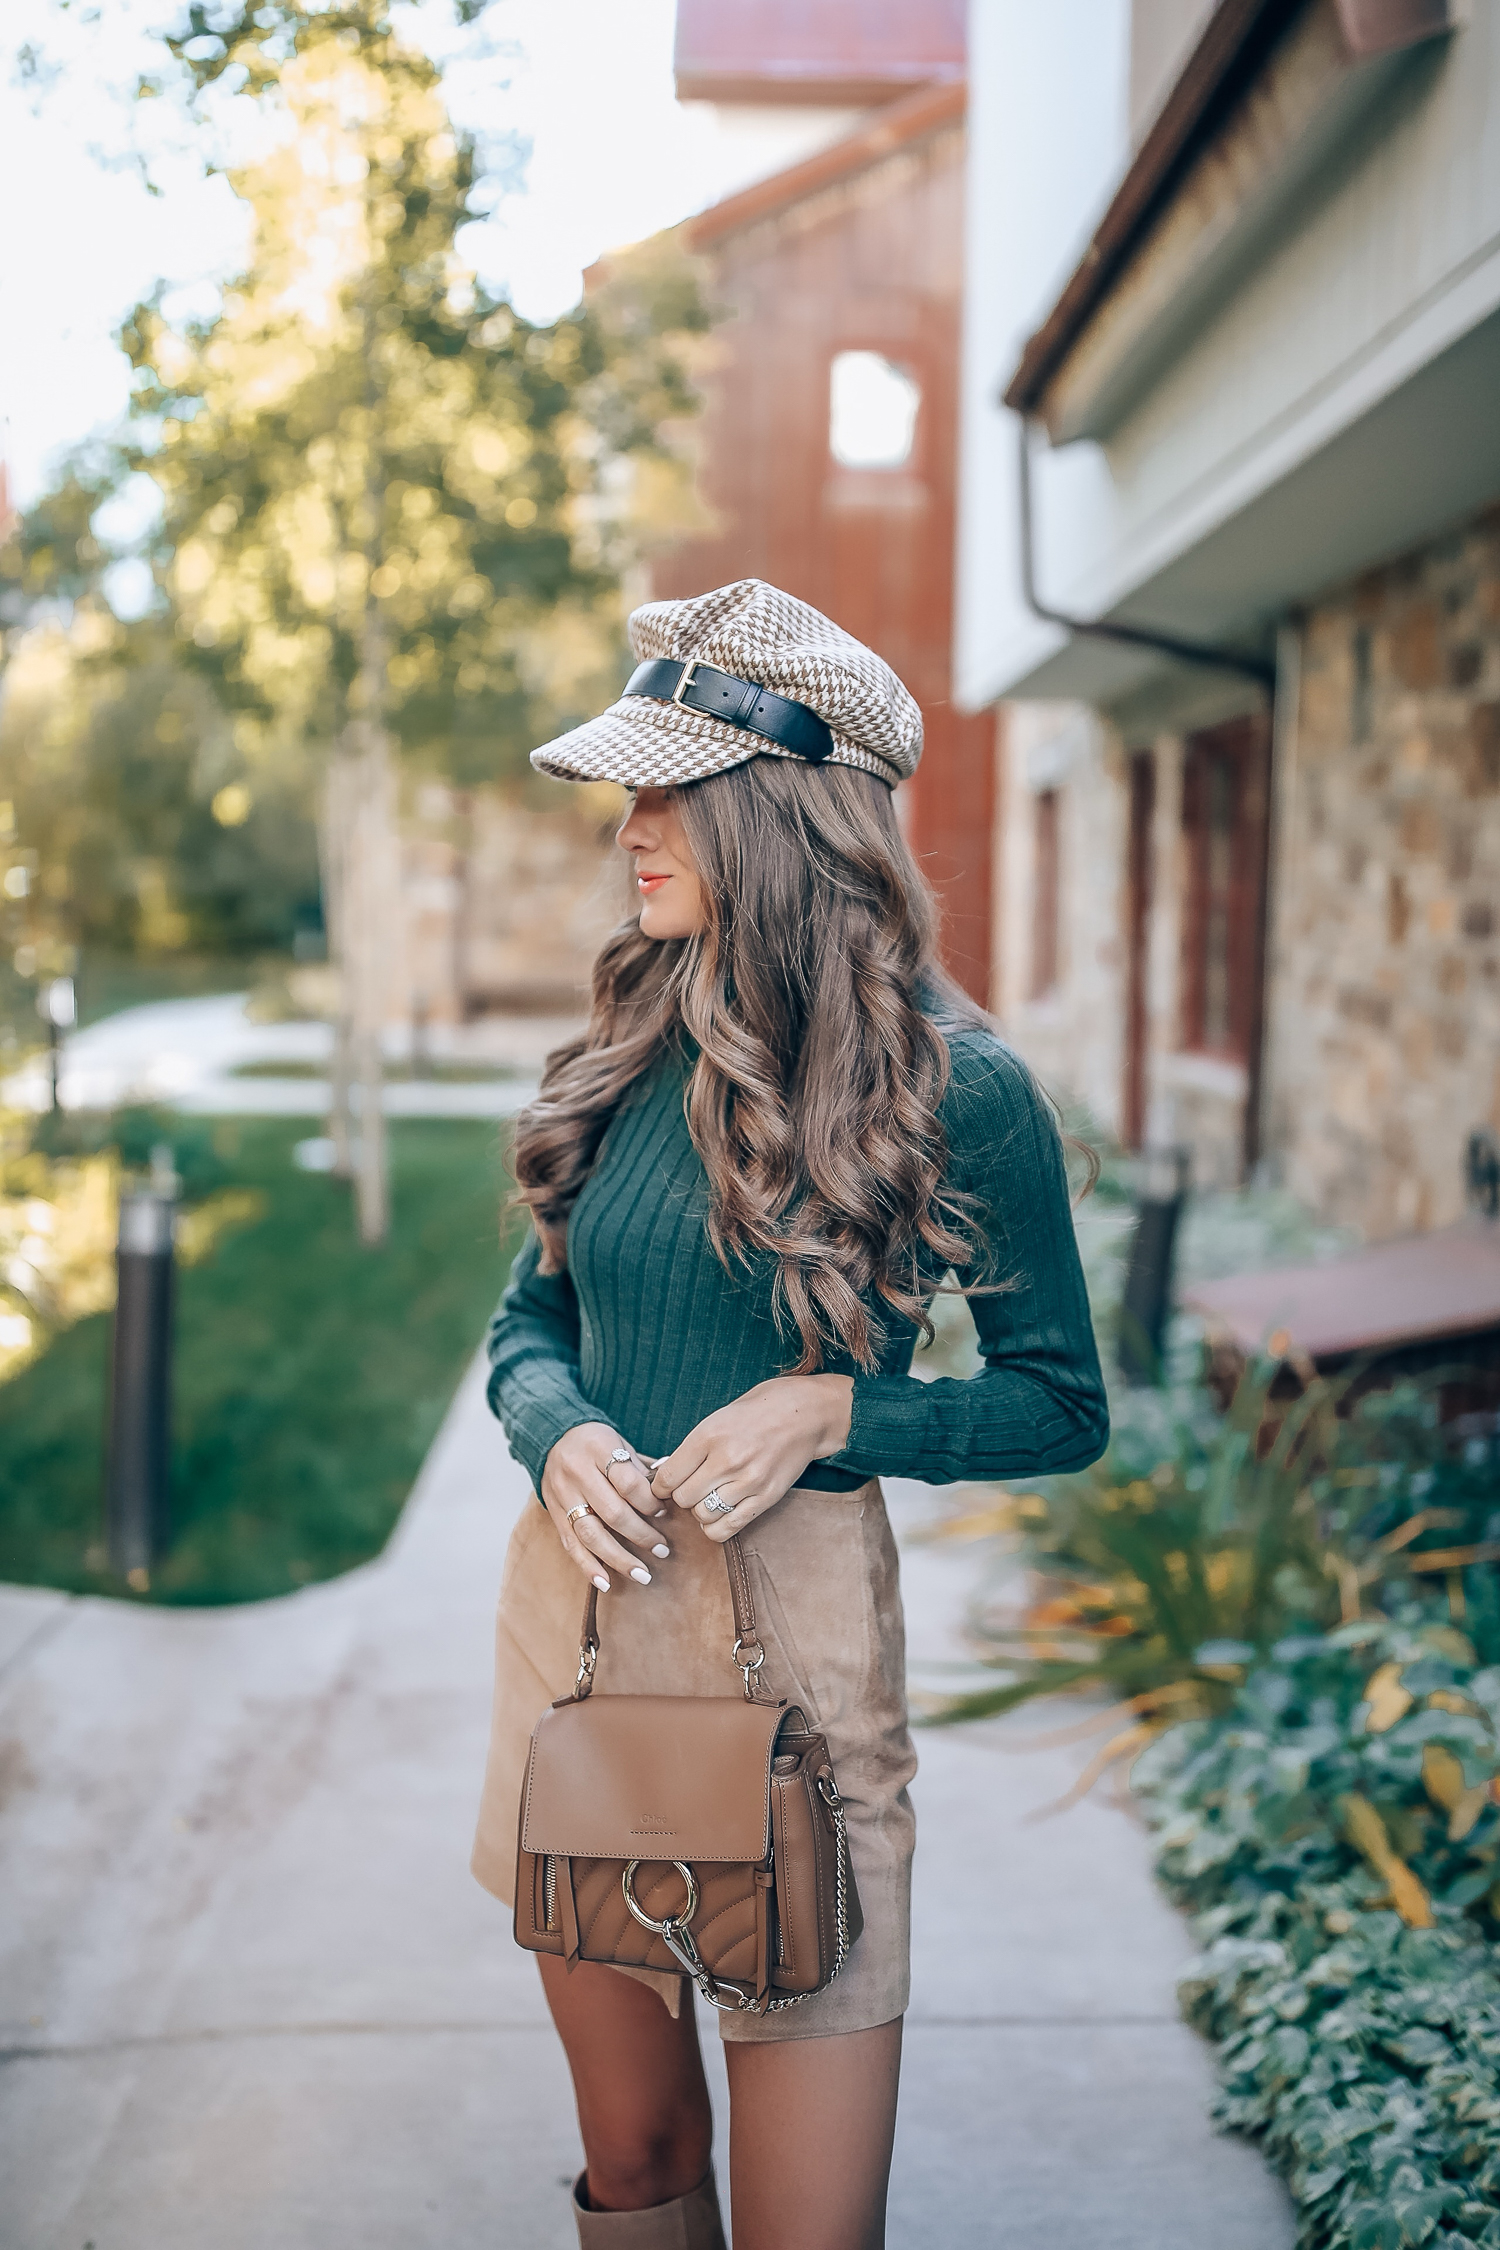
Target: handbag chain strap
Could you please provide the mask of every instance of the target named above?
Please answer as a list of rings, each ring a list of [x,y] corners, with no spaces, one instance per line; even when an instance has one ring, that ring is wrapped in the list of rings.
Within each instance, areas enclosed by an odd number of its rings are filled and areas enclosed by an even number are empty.
[[[775,1701],[759,1678],[766,1654],[757,1629],[749,1571],[738,1535],[731,1535],[723,1544],[732,1602],[736,1635],[731,1658],[741,1673],[746,1701]],[[585,1601],[579,1655],[579,1666],[572,1699],[582,1702],[591,1693],[601,1642],[598,1623],[598,1589],[591,1584]]]

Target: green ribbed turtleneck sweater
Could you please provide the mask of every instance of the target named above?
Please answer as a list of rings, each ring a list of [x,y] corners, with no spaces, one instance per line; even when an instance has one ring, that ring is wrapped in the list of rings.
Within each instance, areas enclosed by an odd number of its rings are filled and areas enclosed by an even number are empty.
[[[543,1276],[535,1234],[523,1245],[489,1334],[490,1402],[538,1491],[549,1447],[580,1422],[604,1421],[647,1456],[668,1454],[703,1417],[796,1362],[773,1320],[770,1261],[727,1273],[706,1238],[707,1181],[684,1116],[685,1063],[669,1055],[633,1086],[612,1121],[569,1221],[566,1271]],[[809,1467],[799,1482],[815,1489],[848,1490],[881,1473],[938,1483],[1082,1468],[1101,1453],[1108,1434],[1107,1409],[1071,1218],[1059,1133],[1028,1071],[998,1039],[980,1028],[947,1031],[953,1070],[939,1114],[948,1139],[948,1182],[974,1199],[1003,1291],[971,1299],[984,1365],[971,1379],[922,1381],[908,1374],[918,1333],[906,1323],[888,1337],[876,1373],[858,1373],[847,1358],[829,1358],[827,1370],[854,1375],[851,1436],[841,1452]]]

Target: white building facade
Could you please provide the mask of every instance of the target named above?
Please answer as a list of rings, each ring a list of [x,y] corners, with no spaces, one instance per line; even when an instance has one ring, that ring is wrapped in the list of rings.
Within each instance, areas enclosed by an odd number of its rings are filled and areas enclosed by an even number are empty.
[[[965,705],[1007,707],[998,834],[996,1004],[1012,1036],[1055,1088],[1075,1093],[1126,1143],[1186,1141],[1204,1183],[1268,1170],[1324,1213],[1378,1235],[1445,1222],[1461,1209],[1467,1134],[1500,1125],[1500,171],[1500,5],[1407,0],[973,0],[970,27],[970,188],[956,678]],[[1023,501],[1022,429],[1030,463],[1030,538]]]

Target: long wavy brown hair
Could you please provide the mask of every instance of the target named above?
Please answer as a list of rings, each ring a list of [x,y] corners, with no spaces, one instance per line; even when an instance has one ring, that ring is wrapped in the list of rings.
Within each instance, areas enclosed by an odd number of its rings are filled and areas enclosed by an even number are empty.
[[[761,758],[678,789],[675,799],[708,906],[705,930],[690,939],[652,941],[633,918],[610,936],[596,961],[587,1033],[549,1057],[537,1100],[519,1117],[513,1154],[518,1200],[531,1208],[547,1271],[565,1266],[567,1219],[626,1091],[671,1048],[692,1055],[685,1114],[709,1181],[709,1238],[727,1268],[761,1254],[773,1257],[776,1318],[801,1341],[796,1372],[813,1372],[834,1349],[871,1369],[886,1331],[870,1298],[931,1337],[920,1277],[982,1261],[986,1250],[965,1200],[944,1187],[947,1146],[938,1111],[951,1071],[943,1030],[986,1022],[937,962],[935,902],[899,830],[890,788],[858,769]]]

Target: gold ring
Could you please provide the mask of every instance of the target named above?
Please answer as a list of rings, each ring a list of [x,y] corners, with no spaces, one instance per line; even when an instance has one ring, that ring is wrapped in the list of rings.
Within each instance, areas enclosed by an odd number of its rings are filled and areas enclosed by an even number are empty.
[[[592,1511],[590,1506],[587,1502],[577,1504],[567,1512],[566,1521],[570,1526],[576,1516],[585,1515],[590,1515]]]

